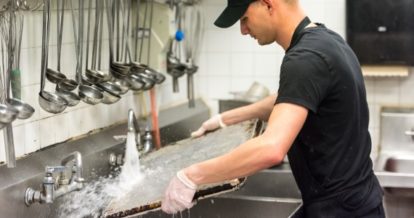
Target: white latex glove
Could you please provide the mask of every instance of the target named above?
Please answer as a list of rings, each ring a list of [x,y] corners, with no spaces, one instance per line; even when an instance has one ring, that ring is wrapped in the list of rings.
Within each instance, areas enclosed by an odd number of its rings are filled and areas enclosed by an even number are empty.
[[[219,115],[216,115],[207,120],[208,121],[203,122],[202,126],[197,130],[191,133],[191,137],[199,137],[203,135],[204,135],[205,132],[210,131],[217,129],[221,127],[222,128],[226,127],[226,123],[225,125],[222,120],[221,114],[217,114]]]
[[[193,182],[185,175],[183,170],[180,170],[176,175],[170,182],[168,187],[166,190],[164,198],[162,202],[161,208],[165,213],[172,214],[179,212],[192,207],[194,205],[193,200],[197,187],[197,185]]]

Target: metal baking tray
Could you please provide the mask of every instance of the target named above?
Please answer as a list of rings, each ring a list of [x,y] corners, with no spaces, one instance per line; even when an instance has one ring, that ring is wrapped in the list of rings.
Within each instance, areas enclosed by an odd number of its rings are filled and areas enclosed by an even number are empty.
[[[251,120],[235,125],[230,126],[207,134],[199,138],[189,138],[164,147],[147,155],[141,159],[141,165],[148,173],[140,183],[125,195],[112,200],[103,212],[102,217],[111,218],[115,218],[141,215],[151,211],[160,209],[164,192],[169,182],[178,170],[195,163],[206,160],[225,154],[244,142],[260,134],[263,129],[263,122],[256,120]],[[230,181],[226,181],[222,183],[212,184],[202,187],[196,192],[194,200],[198,200],[228,192],[234,191],[238,189],[243,185],[246,178],[239,178]]]

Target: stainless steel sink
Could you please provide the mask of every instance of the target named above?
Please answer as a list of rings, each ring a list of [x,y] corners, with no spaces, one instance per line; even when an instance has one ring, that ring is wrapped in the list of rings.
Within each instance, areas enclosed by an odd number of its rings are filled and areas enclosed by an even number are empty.
[[[240,190],[226,194],[226,196],[252,196],[269,197],[284,198],[301,199],[301,195],[299,190],[294,179],[292,172],[289,170],[278,170],[268,169],[260,172],[247,178],[247,180],[245,184]]]
[[[414,156],[406,155],[404,156],[390,157],[386,162],[384,169],[386,171],[393,172],[412,173],[414,174]]]
[[[193,217],[200,218],[210,218],[214,217],[233,218],[247,217],[262,218],[285,218],[290,216],[301,203],[301,196],[290,170],[268,169],[257,173],[247,178],[246,183],[239,190],[214,197],[204,199],[199,201],[194,207],[189,210],[182,212],[178,217],[187,218]],[[159,211],[155,211],[142,215],[138,215],[134,217],[144,218],[163,217],[169,218],[172,216]]]
[[[286,218],[300,205],[300,201],[288,199],[264,197],[240,196],[229,197],[222,197],[210,198],[199,201],[194,207],[189,210],[183,212],[179,215],[175,215],[175,217],[186,218],[211,218],[215,217],[230,218]],[[138,215],[133,217],[146,218],[161,217],[170,218],[173,216],[159,211],[154,212],[151,212],[144,215]]]
[[[384,167],[384,172],[378,172],[377,175],[385,191],[392,195],[399,196],[410,197],[414,197],[414,156],[406,155],[402,155],[398,156],[390,157],[386,160]]]

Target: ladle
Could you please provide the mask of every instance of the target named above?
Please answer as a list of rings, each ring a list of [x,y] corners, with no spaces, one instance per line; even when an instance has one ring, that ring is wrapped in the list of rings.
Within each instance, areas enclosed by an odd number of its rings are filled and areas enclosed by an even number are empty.
[[[3,78],[0,72],[0,89],[1,87],[0,94],[1,95],[0,98],[1,101],[0,106],[0,129],[4,128],[6,125],[11,123],[12,122],[16,119],[19,112],[16,108],[8,104],[3,104],[4,100],[7,96],[6,97],[6,92],[3,88]]]
[[[63,32],[64,16],[65,4],[65,0],[58,0],[57,3],[57,32],[58,30],[57,39],[57,71],[61,73],[61,62],[62,42]],[[56,90],[60,92],[69,91],[73,91],[78,85],[78,84],[75,80],[66,78],[68,79],[63,79],[59,82],[57,83]],[[59,7],[60,5],[61,3],[61,7]]]
[[[95,4],[97,12],[95,15],[97,22],[95,25],[95,32],[94,39],[92,56],[96,56],[97,48],[99,50],[98,54],[98,60],[93,57],[92,64],[95,69],[96,64],[96,60],[98,62],[98,68],[101,69],[102,49],[102,36],[103,22],[104,2],[100,0],[96,0]],[[125,93],[123,89],[120,84],[115,83],[109,80],[112,78],[111,73],[106,73],[105,77],[105,81],[95,85],[100,89],[100,90],[104,92],[104,98],[101,103],[107,104],[116,103],[119,99],[119,95]],[[128,86],[125,90],[128,91]],[[99,48],[98,48],[98,40],[99,42]],[[99,36],[98,34],[99,31]]]
[[[103,77],[100,82],[104,82],[109,80],[111,78],[110,77],[109,73],[104,72],[100,70],[100,65],[98,69],[96,64],[98,57],[100,60],[100,56],[97,55],[98,43],[98,39],[99,27],[100,27],[102,22],[103,22],[101,14],[103,14],[103,10],[101,8],[101,4],[102,4],[101,0],[95,0],[95,4],[96,8],[95,13],[95,23],[93,40],[92,59],[92,64],[91,68],[96,72],[93,73],[97,74],[100,79],[103,75]],[[102,36],[99,37],[102,38]]]
[[[41,88],[39,94],[39,105],[46,111],[53,113],[59,113],[66,109],[67,105],[67,101],[58,95],[44,90],[45,84],[46,68],[47,70],[48,52],[49,37],[50,29],[50,0],[45,0],[43,8],[43,28],[42,47],[41,74]]]
[[[127,66],[122,63],[115,60],[114,53],[114,41],[113,37],[114,31],[114,14],[116,7],[115,8],[116,5],[114,1],[112,5],[110,5],[110,0],[106,0],[107,18],[109,34],[109,38],[110,60],[110,73],[116,78],[117,82],[116,82],[118,85],[125,84],[125,83],[119,81],[125,79],[125,78],[130,72],[130,67]],[[129,89],[129,86],[125,85],[123,86],[125,87],[120,87],[124,90]]]
[[[169,47],[169,51],[167,53],[167,73],[171,75],[173,79],[173,92],[179,92],[179,86],[178,79],[186,73],[186,65],[182,63],[181,62],[179,58],[181,53],[180,54],[181,48],[179,43],[176,39],[172,38],[170,41]],[[182,19],[184,14],[179,3],[176,6],[176,20],[178,26],[178,30],[182,30]]]
[[[33,114],[35,110],[33,107],[26,103],[18,99],[14,98],[9,98],[11,99],[7,99],[7,104],[11,105],[14,108],[18,111],[17,118],[20,119],[26,119],[30,118]]]
[[[60,44],[61,34],[59,28],[59,10],[57,10],[58,12],[58,17],[57,21],[58,25],[58,40],[57,44],[58,52],[58,63],[57,70],[52,70],[54,69],[48,68],[46,70],[46,78],[51,82],[57,84],[63,80],[67,79],[66,78],[66,76],[62,73],[60,71],[60,58],[61,42]],[[50,20],[49,23],[48,25],[50,25]],[[59,0],[58,3],[59,5]],[[62,21],[63,23],[63,20]]]
[[[80,101],[80,97],[74,93],[70,92],[73,90],[79,85],[76,81],[68,79],[65,78],[58,83],[56,87],[56,94],[66,100],[68,106],[76,106]],[[58,58],[57,56],[58,61],[57,68],[60,73],[61,69],[61,53],[63,29],[64,13],[64,4],[65,4],[64,0],[60,0],[63,2],[57,1],[57,48]],[[62,4],[62,6],[59,5]]]
[[[51,82],[57,84],[63,80],[66,79],[66,76],[62,73],[56,70],[50,69],[52,68],[47,68],[46,71],[46,78]]]
[[[149,66],[140,62],[141,62],[143,47],[143,43],[144,37],[141,37],[141,42],[139,54],[139,63],[138,61],[131,62],[131,66],[132,65],[134,69],[138,69],[139,75],[146,77],[142,74],[145,74],[157,84],[160,84],[165,81],[166,77],[161,73],[157,71]],[[152,27],[152,20],[153,6],[153,2],[151,2],[150,17],[148,30],[151,31]],[[151,33],[152,32],[150,32],[148,42],[149,45],[147,51],[148,60],[149,60],[150,54]],[[145,10],[145,15],[143,23],[143,29],[145,29],[147,17],[146,15],[147,11],[148,4],[147,3]],[[137,51],[135,51],[135,59],[136,57]],[[147,88],[151,87],[148,84]],[[137,38],[136,40],[136,44],[138,42]],[[138,5],[140,1],[138,1],[137,4]],[[135,46],[135,49],[137,49],[137,46]],[[138,16],[137,18],[137,23],[138,21]],[[137,6],[137,10],[139,9]]]
[[[171,43],[170,51],[168,52],[167,61],[167,73],[171,75],[173,79],[173,92],[179,92],[179,86],[178,79],[186,73],[186,65],[180,62],[178,58],[172,53],[172,49],[174,41],[174,39],[172,39],[170,43]]]
[[[85,66],[86,64],[85,77],[86,75],[85,80],[87,80],[91,83],[94,84],[102,82],[105,78],[105,73],[97,70],[93,68],[95,67],[88,68],[89,62],[90,35],[91,22],[92,6],[92,0],[89,0],[88,9],[88,17],[86,41],[86,61]],[[93,60],[96,57],[92,57]],[[95,25],[95,27],[97,22],[96,20]]]
[[[101,52],[102,36],[103,18],[103,2],[99,0],[96,0],[95,4],[96,6],[95,20],[96,20],[95,26],[93,46],[92,59],[92,69],[96,69],[96,60],[98,57],[98,63],[100,69],[101,67],[101,53],[97,58],[98,40],[99,42],[99,52]],[[112,77],[108,73],[104,76],[107,77],[104,82],[98,83],[96,84],[97,88],[101,91],[104,96],[102,103],[107,104],[111,104],[119,101],[121,92],[123,91],[121,87],[117,84],[108,80]],[[101,34],[98,36],[98,32]],[[99,36],[99,41],[98,39]]]
[[[77,78],[79,83],[78,94],[82,101],[89,104],[94,105],[99,103],[102,102],[104,96],[103,95],[98,89],[92,86],[88,85],[84,85],[83,82],[84,79],[89,82],[91,82],[90,81],[83,77],[82,74],[83,67],[82,66],[82,61],[83,53],[82,49],[83,39],[83,29],[84,17],[83,19],[84,13],[84,5],[82,0],[79,0],[79,26],[77,44],[77,50],[76,48],[77,54]],[[72,15],[73,13],[73,7],[71,7],[72,11]]]
[[[20,12],[19,17],[15,17],[17,12],[13,10],[13,12],[10,12],[10,17],[9,34],[7,38],[4,38],[5,42],[8,46],[8,54],[9,58],[8,63],[8,68],[5,72],[4,81],[2,76],[1,79],[3,85],[1,90],[4,96],[2,96],[1,103],[3,103],[7,106],[16,109],[18,112],[16,117],[20,119],[26,119],[32,116],[35,111],[33,107],[19,99],[21,95],[20,96],[20,91],[13,92],[15,91],[10,92],[11,82],[11,78],[12,74],[15,70],[9,70],[14,69],[19,72],[20,60],[21,40],[22,36],[23,26],[23,16]],[[13,93],[13,98],[10,98],[10,93]],[[3,44],[1,45],[2,49],[3,49]],[[18,86],[20,90],[20,85]],[[19,40],[17,43],[17,39]]]
[[[186,39],[185,44],[187,71],[187,94],[189,102],[189,107],[195,107],[194,94],[194,74],[197,72],[198,68],[197,64],[200,53],[199,52],[199,48],[202,42],[203,35],[202,32],[204,25],[203,18],[200,7],[194,3],[194,4],[187,5],[184,13],[183,30],[186,34]]]
[[[115,103],[121,99],[121,97],[120,95],[111,91],[116,90],[119,94],[122,90],[118,87],[109,83],[105,83],[105,85],[98,84],[96,85],[99,90],[103,93],[103,98],[102,103],[107,104],[111,104]]]
[[[126,79],[129,83],[134,91],[144,90],[148,90],[152,88],[157,82],[162,82],[162,74],[160,77],[156,77],[153,73],[149,71],[149,67],[147,65],[139,63],[138,61],[132,61],[132,56],[130,52],[130,48],[127,40],[126,49],[126,53],[127,51],[126,57],[129,57],[130,60],[129,65],[131,67],[130,71],[131,73]],[[138,47],[139,29],[139,9],[140,1],[137,1],[135,10],[137,15],[136,19],[137,27],[137,31],[135,37],[135,49],[134,53],[135,59],[137,59],[138,51]],[[142,51],[143,45],[143,39],[145,34],[142,34],[141,38],[141,42],[139,54],[139,60],[141,60]],[[146,7],[144,18],[144,23],[145,25],[146,19],[147,8]],[[129,0],[127,1],[128,5],[127,8],[131,8],[131,1]]]
[[[129,91],[130,87],[129,83],[127,81],[113,77],[111,80],[111,82],[112,82],[118,86],[121,90],[120,94],[122,95],[123,94],[127,93]]]
[[[17,118],[18,110],[13,107],[4,104],[0,104],[0,129],[3,129],[6,125],[11,123],[12,122]]]

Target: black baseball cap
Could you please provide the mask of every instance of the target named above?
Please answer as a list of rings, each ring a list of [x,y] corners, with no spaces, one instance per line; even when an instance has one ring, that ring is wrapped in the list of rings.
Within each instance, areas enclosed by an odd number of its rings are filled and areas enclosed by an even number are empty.
[[[257,0],[228,0],[228,2],[227,6],[221,14],[216,20],[214,23],[217,26],[223,28],[227,28],[233,25],[243,16],[247,9],[250,4]]]

